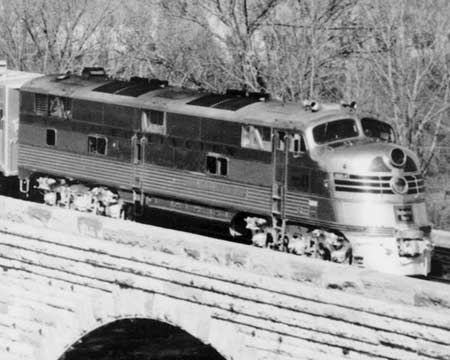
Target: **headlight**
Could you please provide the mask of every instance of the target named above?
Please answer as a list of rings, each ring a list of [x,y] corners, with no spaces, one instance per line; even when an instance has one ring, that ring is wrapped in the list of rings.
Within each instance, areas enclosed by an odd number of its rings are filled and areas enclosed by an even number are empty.
[[[405,164],[407,159],[406,155],[403,150],[402,150],[399,148],[394,148],[390,153],[390,160],[393,166],[398,167],[403,167]]]
[[[393,177],[390,182],[391,187],[395,193],[400,194],[405,194],[408,190],[408,183],[405,178],[401,177]]]

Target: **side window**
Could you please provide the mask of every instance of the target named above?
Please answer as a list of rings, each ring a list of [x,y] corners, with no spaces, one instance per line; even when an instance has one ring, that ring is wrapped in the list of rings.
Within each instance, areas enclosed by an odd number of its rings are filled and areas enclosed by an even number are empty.
[[[91,153],[95,154],[106,155],[107,144],[107,140],[105,137],[99,136],[88,136],[88,152]]]
[[[290,151],[293,152],[294,156],[297,157],[306,152],[306,144],[304,138],[301,134],[295,133],[292,137],[292,139],[290,147]]]
[[[51,116],[66,119],[70,119],[71,117],[72,103],[70,98],[65,97],[53,96],[49,96],[49,114],[47,115]]]
[[[55,146],[56,144],[56,130],[54,129],[47,129],[46,132],[46,144],[50,146]]]
[[[166,134],[166,120],[165,113],[160,111],[150,110],[143,110],[141,116],[141,123],[143,132],[148,132],[162,134]]]
[[[48,115],[48,96],[43,94],[35,94],[34,109],[36,114],[41,115]]]
[[[241,130],[241,146],[245,148],[257,149],[259,150],[270,151],[272,150],[271,135],[271,128],[267,127],[250,125],[242,125]]]
[[[217,175],[223,176],[227,176],[228,174],[228,159],[219,155],[213,154],[208,154],[206,158],[206,169],[207,173]]]

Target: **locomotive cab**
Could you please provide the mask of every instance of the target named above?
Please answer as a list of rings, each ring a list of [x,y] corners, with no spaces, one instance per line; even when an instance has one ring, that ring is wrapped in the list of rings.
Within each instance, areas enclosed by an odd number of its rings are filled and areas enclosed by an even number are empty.
[[[405,148],[395,144],[395,133],[389,124],[370,117],[351,117],[323,122],[312,127],[309,131],[310,140],[313,148],[312,155],[317,161],[319,166],[327,172],[329,177],[328,184],[330,192],[330,206],[334,211],[336,222],[348,228],[343,232],[352,244],[353,261],[358,265],[370,268],[378,268],[382,265],[384,271],[403,274],[418,274],[426,275],[430,270],[430,259],[432,248],[429,238],[430,228],[426,212],[424,196],[424,181],[418,165],[418,160],[414,153]]]

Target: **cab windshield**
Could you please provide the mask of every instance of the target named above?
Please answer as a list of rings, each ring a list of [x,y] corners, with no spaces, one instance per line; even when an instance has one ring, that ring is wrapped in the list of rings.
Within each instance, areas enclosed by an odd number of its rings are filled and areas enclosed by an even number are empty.
[[[378,139],[382,141],[391,142],[395,142],[395,137],[394,132],[391,126],[384,122],[371,118],[362,118],[361,121],[362,128],[366,137]]]
[[[358,128],[355,119],[343,119],[339,120],[332,121],[318,125],[313,128],[313,133],[314,141],[318,144],[325,144],[331,142],[353,138],[358,136]]]

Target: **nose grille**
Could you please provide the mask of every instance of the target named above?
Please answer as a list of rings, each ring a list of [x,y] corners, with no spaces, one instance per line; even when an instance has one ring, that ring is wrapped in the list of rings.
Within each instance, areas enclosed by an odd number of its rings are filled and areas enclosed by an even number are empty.
[[[335,190],[337,191],[359,193],[386,194],[394,194],[391,185],[392,176],[365,176],[353,175],[349,174],[345,179],[340,178],[338,179],[334,179]],[[407,194],[418,194],[424,192],[424,181],[422,175],[408,175],[404,177],[408,183],[408,189]]]

